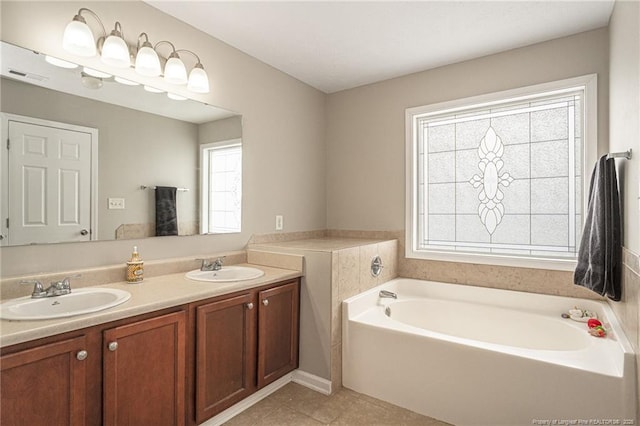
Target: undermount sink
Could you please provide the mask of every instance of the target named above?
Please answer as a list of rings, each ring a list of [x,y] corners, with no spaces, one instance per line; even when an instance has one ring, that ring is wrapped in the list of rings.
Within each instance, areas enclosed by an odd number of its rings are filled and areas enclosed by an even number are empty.
[[[228,282],[249,280],[258,278],[264,275],[263,271],[257,268],[241,266],[224,266],[223,268],[217,271],[208,271],[194,270],[187,273],[186,277],[193,280],[211,282]]]
[[[123,290],[108,288],[82,288],[73,290],[70,294],[55,297],[33,298],[29,296],[13,299],[0,304],[0,318],[10,320],[41,320],[67,317],[95,312],[113,307],[126,302],[132,295],[128,292]]]

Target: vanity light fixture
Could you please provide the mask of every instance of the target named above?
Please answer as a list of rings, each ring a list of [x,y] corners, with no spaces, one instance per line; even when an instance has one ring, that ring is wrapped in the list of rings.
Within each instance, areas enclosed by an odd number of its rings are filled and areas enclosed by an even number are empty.
[[[137,86],[141,84],[115,75],[114,80],[117,82],[124,85],[133,86]]]
[[[81,8],[70,23],[65,28],[63,39],[63,48],[74,55],[92,57],[99,53],[103,63],[113,67],[122,68],[128,68],[132,66],[137,74],[147,77],[161,77],[167,82],[174,85],[186,85],[189,91],[197,93],[209,93],[209,80],[198,55],[187,49],[176,49],[173,43],[166,41],[159,42],[154,46],[150,43],[148,35],[144,32],[139,35],[136,46],[129,46],[125,40],[120,22],[115,22],[114,29],[107,35],[104,25],[96,13],[86,8]],[[83,15],[88,13],[99,23],[102,31],[102,36],[96,40]],[[195,65],[188,74],[184,63],[180,57],[179,52],[187,52],[196,58]],[[166,59],[159,57],[157,47],[163,44],[171,45],[171,51]],[[135,59],[132,65],[132,53]],[[164,61],[164,69],[161,68]]]
[[[83,72],[88,75],[91,76],[99,78],[106,79],[113,77],[112,74],[107,73],[100,71],[87,67],[83,67]]]
[[[206,73],[198,55],[193,52],[185,49],[181,49],[177,52],[186,52],[192,55],[196,58],[196,63],[194,67],[189,74],[187,85],[187,87],[190,91],[198,93],[209,93],[209,83],[208,76]]]
[[[47,55],[45,55],[45,61],[53,65],[64,68],[70,69],[74,69],[78,67],[78,65],[71,62],[66,61]]]
[[[63,48],[67,51],[76,55],[86,57],[92,57],[96,55],[97,51],[96,42],[92,32],[81,13],[87,12],[97,20],[101,26],[104,34],[106,34],[103,24],[97,15],[89,9],[85,8],[81,8],[70,23],[65,27],[63,38]]]
[[[168,98],[173,100],[182,101],[187,100],[187,98],[173,93],[168,92],[167,95]]]
[[[164,91],[160,89],[155,88],[150,86],[145,85],[144,88],[145,91],[152,93],[163,93]]]
[[[160,61],[157,53],[149,41],[147,33],[142,32],[138,38],[137,54],[135,61],[135,70],[138,74],[150,77],[158,77],[162,72]],[[140,40],[144,36],[145,40],[141,45]]]
[[[116,22],[114,28],[104,42],[102,47],[101,58],[102,62],[108,65],[120,68],[126,68],[130,67],[131,63],[128,46],[124,40],[120,23]]]
[[[156,50],[161,44],[166,44],[170,45],[172,50],[165,65],[164,72],[164,80],[168,83],[176,85],[181,85],[186,84],[188,80],[187,75],[186,68],[175,48],[175,46],[169,41],[160,41],[155,46]]]

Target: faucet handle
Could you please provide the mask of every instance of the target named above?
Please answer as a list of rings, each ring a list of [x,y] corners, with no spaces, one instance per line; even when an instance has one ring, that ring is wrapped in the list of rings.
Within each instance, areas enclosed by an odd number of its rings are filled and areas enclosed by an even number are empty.
[[[197,258],[196,261],[200,261],[201,262],[201,266],[200,269],[204,271],[204,270],[212,265],[212,262],[208,259],[201,258]]]
[[[71,292],[71,288],[70,279],[73,278],[77,278],[81,276],[81,274],[75,274],[66,277],[59,281],[51,283],[51,289],[53,290],[53,294],[57,296],[58,295],[68,294]]]
[[[34,285],[31,297],[41,297],[46,294],[46,293],[40,280],[22,280],[18,283],[25,285]]]

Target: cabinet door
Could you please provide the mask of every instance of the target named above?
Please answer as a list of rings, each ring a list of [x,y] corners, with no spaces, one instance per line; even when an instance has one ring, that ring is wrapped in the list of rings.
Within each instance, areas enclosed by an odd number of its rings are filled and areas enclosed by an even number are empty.
[[[46,425],[85,425],[85,410],[87,403],[86,380],[86,360],[87,354],[85,336],[67,340],[30,349],[4,356],[0,360],[0,381],[2,388],[0,395],[0,420],[3,425]]]
[[[131,425],[183,425],[185,421],[184,405],[185,401],[185,312],[178,312],[106,330],[103,335],[103,381],[104,385],[103,404],[104,425],[124,426]]]
[[[252,393],[255,389],[255,334],[256,308],[253,293],[239,296],[202,305],[196,308],[196,330],[197,335],[196,346],[196,420],[198,424],[236,403]]]
[[[258,347],[258,370],[257,375],[259,389],[298,367],[299,286],[297,281],[259,292]]]

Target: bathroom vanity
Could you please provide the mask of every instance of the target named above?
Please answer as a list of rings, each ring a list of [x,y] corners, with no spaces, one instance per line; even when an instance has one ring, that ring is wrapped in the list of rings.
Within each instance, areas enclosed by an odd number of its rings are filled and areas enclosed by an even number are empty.
[[[124,425],[128,424],[193,425],[201,423],[296,368],[298,364],[298,349],[300,272],[265,267],[266,276],[247,282],[223,285],[188,281],[180,274],[151,278],[142,285],[109,285],[128,289],[132,294],[131,301],[102,313],[48,321],[2,321],[3,345],[0,358],[2,389],[0,410],[3,424]]]

